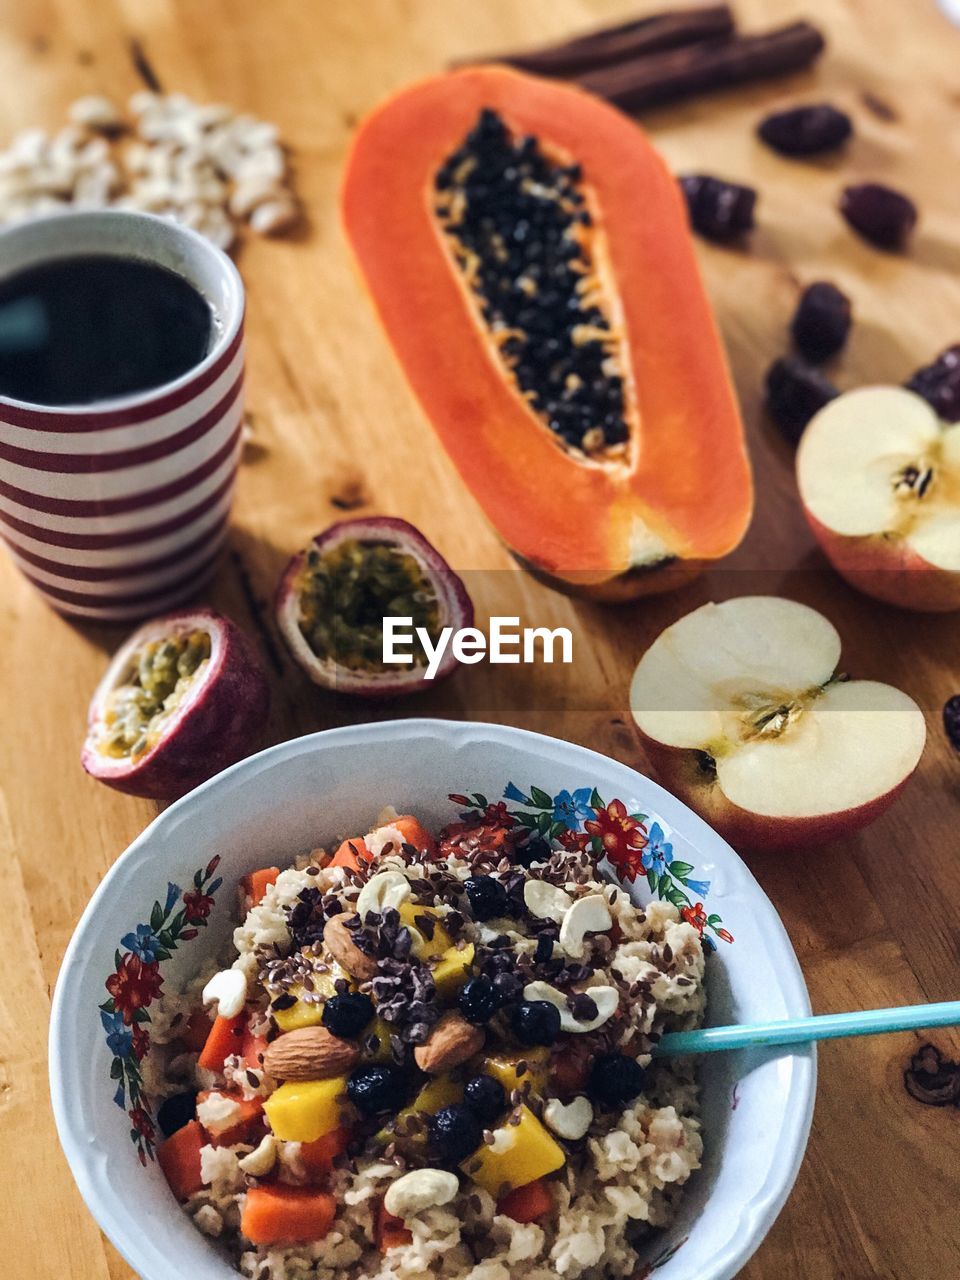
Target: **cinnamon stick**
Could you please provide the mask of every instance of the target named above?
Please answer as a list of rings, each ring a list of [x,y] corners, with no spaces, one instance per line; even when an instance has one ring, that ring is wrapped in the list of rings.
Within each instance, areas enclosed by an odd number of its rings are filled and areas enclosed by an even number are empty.
[[[587,33],[582,36],[530,50],[502,53],[468,61],[497,62],[546,76],[572,77],[633,58],[710,39],[718,39],[732,34],[736,25],[729,5],[719,4],[696,8],[667,11]]]
[[[774,76],[803,68],[815,60],[824,47],[824,39],[819,30],[808,22],[800,21],[765,33],[712,40],[631,59],[581,74],[576,78],[583,87],[627,110],[633,111],[676,98],[707,92],[744,82]]]

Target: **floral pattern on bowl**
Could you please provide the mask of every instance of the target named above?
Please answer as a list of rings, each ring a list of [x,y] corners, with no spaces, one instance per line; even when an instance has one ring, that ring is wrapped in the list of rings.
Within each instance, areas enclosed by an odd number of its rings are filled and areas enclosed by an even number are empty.
[[[168,884],[165,902],[154,901],[148,924],[140,923],[122,938],[114,958],[115,970],[104,982],[110,997],[99,1006],[101,1022],[112,1058],[110,1080],[117,1083],[113,1102],[128,1114],[131,1124],[130,1137],[144,1166],[155,1154],[156,1126],[149,1101],[143,1092],[140,1065],[150,1047],[148,1007],[164,993],[160,966],[176,949],[198,937],[201,929],[205,928],[223,879],[214,876],[221,859],[215,855],[205,867],[195,872],[192,888],[184,893],[176,883]]]
[[[537,832],[556,847],[575,852],[590,849],[597,858],[605,858],[619,881],[633,883],[643,874],[652,893],[676,906],[682,918],[696,928],[707,950],[716,949],[712,934],[728,944],[734,941],[718,913],[707,913],[704,902],[710,890],[710,881],[692,878],[696,866],[674,857],[673,842],[666,837],[671,828],[661,819],[640,812],[630,813],[626,804],[618,798],[605,803],[595,786],[560,791],[554,796],[534,785],[526,792],[510,781],[500,801],[491,804],[482,793],[452,794],[448,797],[459,806],[474,806],[460,815],[466,821],[509,828],[518,825]],[[508,808],[507,801],[524,808]]]

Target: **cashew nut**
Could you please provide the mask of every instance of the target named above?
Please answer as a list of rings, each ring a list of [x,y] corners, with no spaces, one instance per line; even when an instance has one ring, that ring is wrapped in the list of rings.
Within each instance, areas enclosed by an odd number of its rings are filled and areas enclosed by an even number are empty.
[[[524,886],[524,902],[531,915],[543,919],[549,919],[560,924],[573,904],[573,899],[562,889],[541,880],[528,880]]]
[[[256,1148],[238,1161],[239,1168],[245,1173],[255,1176],[261,1177],[270,1173],[275,1165],[277,1157],[277,1143],[275,1137],[267,1133]]]
[[[619,994],[615,987],[607,986],[597,986],[589,988],[580,994],[588,995],[597,1007],[597,1016],[587,1021],[577,1021],[568,1006],[566,994],[546,982],[536,981],[528,984],[524,989],[524,1000],[529,1001],[546,1001],[554,1005],[560,1012],[562,1030],[571,1033],[585,1033],[597,1029],[611,1018],[616,1011],[619,1003]]]
[[[445,1205],[454,1199],[459,1189],[459,1180],[454,1173],[442,1170],[426,1168],[411,1171],[393,1182],[387,1190],[384,1199],[384,1206],[389,1213],[406,1220],[432,1207]]]
[[[227,1018],[235,1017],[243,1010],[247,996],[247,979],[243,972],[237,968],[219,971],[206,984],[202,993],[202,1000],[205,1005],[216,1002],[218,1015]]]
[[[585,1136],[593,1120],[594,1112],[592,1105],[586,1097],[578,1096],[567,1105],[554,1097],[544,1106],[543,1119],[546,1126],[559,1136],[571,1140],[576,1140]]]
[[[400,871],[383,871],[370,878],[361,890],[356,903],[356,908],[361,920],[365,920],[368,913],[373,912],[379,914],[390,908],[397,908],[411,898],[411,888],[407,879]]]
[[[599,894],[592,894],[576,900],[566,913],[560,927],[559,942],[562,949],[573,958],[579,958],[583,956],[585,948],[585,934],[590,933],[600,933],[608,931],[612,925],[612,918],[604,897]]]

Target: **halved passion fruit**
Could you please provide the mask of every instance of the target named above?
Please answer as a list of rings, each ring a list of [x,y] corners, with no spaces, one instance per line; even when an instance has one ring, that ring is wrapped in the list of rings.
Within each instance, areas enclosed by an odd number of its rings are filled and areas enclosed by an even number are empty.
[[[269,711],[269,689],[265,673],[249,640],[232,621],[208,609],[173,613],[144,624],[121,646],[94,694],[89,710],[88,731],[80,759],[90,775],[128,794],[164,800],[179,796],[247,754]]]
[[[443,627],[463,628],[473,624],[473,607],[463,582],[431,544],[410,523],[397,518],[373,517],[337,523],[315,537],[309,546],[290,561],[279,586],[276,602],[277,622],[294,658],[314,683],[343,692],[368,697],[395,697],[422,689],[429,659],[421,640],[415,639],[408,650],[414,659],[409,666],[383,663],[383,619],[388,616],[411,618],[411,634],[421,627],[435,646]],[[439,665],[435,679],[451,674],[457,664],[448,647]]]

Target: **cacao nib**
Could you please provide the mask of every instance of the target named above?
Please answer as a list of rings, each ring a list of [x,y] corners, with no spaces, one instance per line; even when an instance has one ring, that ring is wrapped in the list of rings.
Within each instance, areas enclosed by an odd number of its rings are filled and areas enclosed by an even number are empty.
[[[692,226],[699,233],[709,239],[722,242],[731,240],[752,229],[754,225],[754,210],[758,193],[752,188],[705,174],[681,175],[679,182],[687,203]]]
[[[943,350],[933,363],[917,370],[905,384],[907,388],[915,392],[927,400],[941,418],[949,422],[960,422],[960,343]]]
[[[839,394],[837,388],[817,369],[796,357],[781,357],[774,361],[767,373],[765,383],[767,406],[772,417],[786,438],[793,444],[798,443],[806,424],[822,407]]]
[[[771,148],[784,155],[812,155],[832,150],[843,144],[852,133],[852,124],[849,115],[827,103],[795,107],[772,113],[761,122],[757,130],[758,136]]]
[[[946,703],[943,710],[943,721],[946,734],[951,744],[956,750],[960,752],[960,695],[953,695]]]
[[[818,362],[835,354],[845,345],[852,321],[852,309],[850,299],[838,288],[830,282],[821,281],[811,284],[803,291],[791,324],[792,338],[800,351],[809,361]]]
[[[919,217],[916,206],[905,194],[879,183],[864,183],[849,186],[842,192],[839,208],[847,223],[864,238],[876,246],[890,250],[903,249]]]

